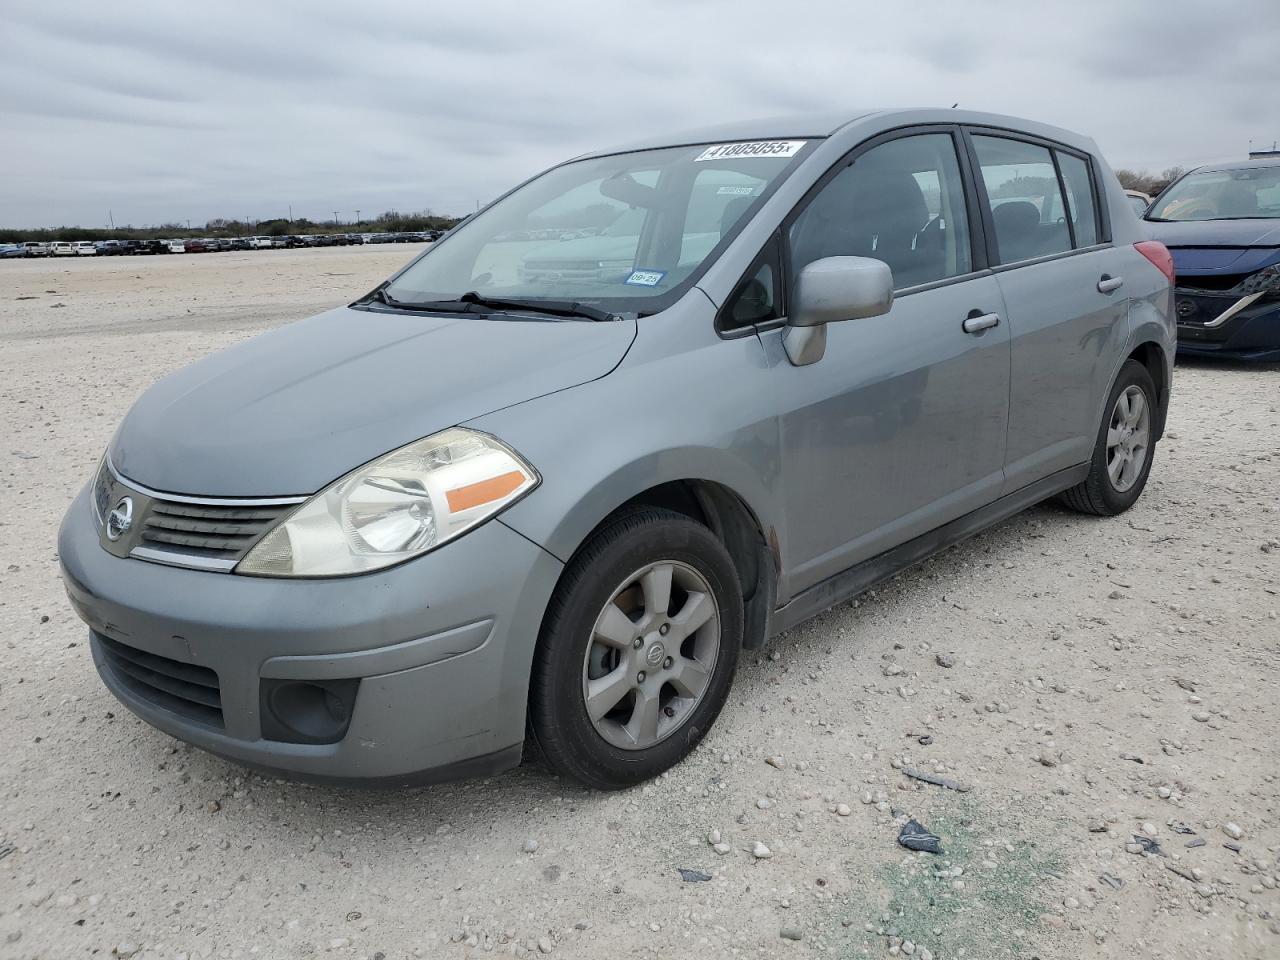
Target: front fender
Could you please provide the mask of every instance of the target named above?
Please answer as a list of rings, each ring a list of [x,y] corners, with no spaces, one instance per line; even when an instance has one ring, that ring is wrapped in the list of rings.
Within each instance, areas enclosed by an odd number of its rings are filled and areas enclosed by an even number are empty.
[[[770,512],[759,505],[769,500],[769,494],[741,463],[734,463],[732,457],[709,455],[705,449],[685,447],[655,452],[615,465],[592,486],[578,491],[567,485],[556,489],[541,488],[502,517],[503,522],[565,562],[607,516],[624,504],[650,489],[673,481],[700,481],[718,484],[738,496],[757,519],[767,541],[772,542],[778,535],[776,525],[769,520]],[[598,456],[599,450],[594,448],[591,453]]]
[[[542,483],[535,491],[500,516],[504,523],[566,562],[598,524],[621,505],[649,489],[670,481],[701,480],[719,484],[735,493],[756,517],[767,540],[774,546],[786,535],[781,528],[778,428],[763,350],[755,336],[727,341],[716,340],[685,352],[627,363],[603,379],[484,416],[468,424],[499,437],[519,451],[542,475]]]

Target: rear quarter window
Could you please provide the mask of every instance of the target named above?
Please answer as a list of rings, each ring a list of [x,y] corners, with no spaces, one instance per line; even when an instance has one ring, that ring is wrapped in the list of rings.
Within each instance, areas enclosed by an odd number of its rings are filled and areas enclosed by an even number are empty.
[[[1058,151],[1056,155],[1066,190],[1070,219],[1077,248],[1094,245],[1100,241],[1099,223],[1090,166],[1085,160],[1077,156]]]

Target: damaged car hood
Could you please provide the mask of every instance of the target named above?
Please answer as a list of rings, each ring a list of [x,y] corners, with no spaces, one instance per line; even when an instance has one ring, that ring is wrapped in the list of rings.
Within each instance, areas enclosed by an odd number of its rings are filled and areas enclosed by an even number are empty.
[[[635,338],[635,319],[594,323],[429,315],[340,308],[267,333],[206,358],[159,381],[140,398],[120,426],[110,448],[111,463],[123,477],[158,491],[199,496],[258,497],[311,494],[358,466],[404,444],[495,410],[600,378],[617,366]]]
[[[1153,239],[1159,240],[1169,247],[1183,246],[1204,247],[1250,247],[1261,246],[1280,247],[1280,220],[1260,218],[1235,220],[1167,221],[1144,221]]]
[[[1170,248],[1178,275],[1199,276],[1248,274],[1280,261],[1280,222],[1273,219],[1250,219],[1172,222],[1144,221],[1152,238],[1160,241]]]

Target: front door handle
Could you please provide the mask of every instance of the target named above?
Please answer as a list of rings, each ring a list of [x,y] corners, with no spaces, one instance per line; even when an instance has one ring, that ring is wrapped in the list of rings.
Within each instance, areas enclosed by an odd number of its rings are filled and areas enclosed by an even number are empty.
[[[966,333],[977,334],[998,325],[1000,319],[998,314],[994,313],[982,314],[975,310],[963,321],[962,328]]]
[[[1105,294],[1113,292],[1121,287],[1123,283],[1123,279],[1119,277],[1112,277],[1105,273],[1098,282],[1097,287],[1098,291]]]

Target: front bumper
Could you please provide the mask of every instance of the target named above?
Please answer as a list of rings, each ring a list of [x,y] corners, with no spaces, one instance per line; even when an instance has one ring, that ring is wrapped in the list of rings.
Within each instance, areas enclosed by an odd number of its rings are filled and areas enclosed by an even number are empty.
[[[321,580],[265,579],[177,568],[112,555],[100,546],[86,489],[73,502],[58,536],[64,582],[74,609],[93,631],[94,661],[107,687],[140,718],[175,737],[227,758],[301,779],[390,784],[417,783],[495,771],[518,763],[523,739],[530,665],[541,619],[562,567],[558,560],[495,519],[422,558],[388,570],[356,577]],[[264,739],[259,690],[264,677],[310,680],[360,679],[346,734],[335,743],[295,743]],[[182,710],[181,702],[133,681],[108,652],[112,642],[174,663],[212,670],[220,700],[220,720]]]
[[[1241,297],[1233,294],[1180,289],[1176,292],[1175,307],[1177,315],[1178,354],[1272,362],[1280,361],[1280,302],[1273,296],[1258,300],[1217,326],[1210,326],[1216,318],[1233,306]]]

